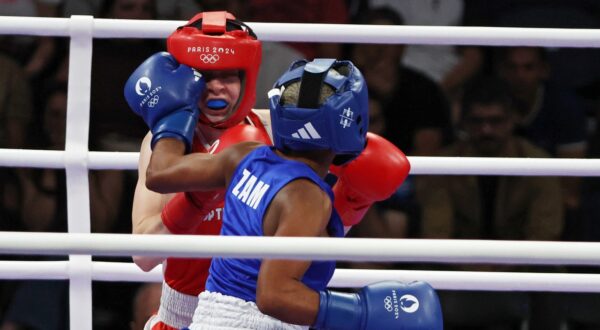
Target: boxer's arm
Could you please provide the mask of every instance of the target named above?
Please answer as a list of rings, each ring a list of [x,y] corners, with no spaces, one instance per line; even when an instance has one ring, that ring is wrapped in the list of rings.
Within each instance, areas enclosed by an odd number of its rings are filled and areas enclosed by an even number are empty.
[[[174,195],[168,194],[164,195],[152,191],[147,188],[145,184],[146,178],[146,172],[152,152],[150,148],[151,134],[149,132],[142,142],[140,152],[140,156],[138,164],[138,179],[135,190],[132,211],[132,230],[133,234],[169,234],[169,232],[163,224],[161,218],[161,213],[164,206]],[[137,266],[145,271],[149,271],[162,262],[164,258],[149,257],[141,256],[134,256],[133,259]]]
[[[251,142],[244,142],[236,144],[216,154],[195,153],[184,155],[185,145],[179,139],[167,138],[159,140],[154,147],[146,173],[145,185],[151,190],[161,193],[168,193],[184,191],[209,191],[225,188],[238,163],[252,150],[265,143],[253,141],[262,141],[261,133]],[[233,135],[238,133],[243,134],[249,130],[256,133],[256,130],[245,125],[239,125],[229,129]]]
[[[166,205],[162,212],[162,217],[163,223],[172,234],[188,234],[194,231],[202,222],[198,220],[200,214],[200,220],[224,199],[224,188],[210,191],[192,191],[184,193],[177,193]],[[211,154],[217,154],[231,146],[244,141],[254,141],[266,143],[270,143],[269,138],[263,130],[250,125],[237,125],[226,130],[215,143]],[[193,182],[197,176],[203,177],[202,173],[199,175],[190,174],[185,181]],[[199,165],[193,170],[207,171],[206,167]],[[171,156],[177,158],[177,154]],[[187,160],[183,157],[183,161]]]
[[[303,260],[278,260],[264,259],[261,264],[257,284],[256,301],[260,311],[285,322],[306,325],[311,325],[317,316],[319,303],[319,294],[305,285],[301,280],[312,262]],[[317,237],[326,235],[326,227],[330,218],[333,206],[328,195],[313,183],[306,180],[297,180],[290,183],[280,190],[268,209],[263,221],[263,229],[265,236],[302,237]]]

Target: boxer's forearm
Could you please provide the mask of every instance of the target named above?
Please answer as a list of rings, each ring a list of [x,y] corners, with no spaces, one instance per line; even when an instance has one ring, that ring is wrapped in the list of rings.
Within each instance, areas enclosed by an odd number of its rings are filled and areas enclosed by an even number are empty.
[[[185,150],[185,145],[179,140],[172,138],[166,138],[158,141],[155,146],[147,169],[145,183],[147,188],[155,192],[164,193],[177,192],[169,189],[172,185],[173,181],[179,181],[178,178],[184,179],[186,178],[180,178],[186,174],[180,170],[178,165],[184,154]]]

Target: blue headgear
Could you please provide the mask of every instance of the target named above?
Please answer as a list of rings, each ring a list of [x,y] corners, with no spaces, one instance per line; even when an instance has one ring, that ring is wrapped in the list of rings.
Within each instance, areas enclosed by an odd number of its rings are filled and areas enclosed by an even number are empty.
[[[342,164],[356,157],[364,148],[366,141],[366,134],[368,127],[368,93],[366,83],[360,71],[349,61],[337,61],[333,59],[316,59],[311,62],[304,60],[298,61],[292,64],[289,70],[282,75],[268,94],[270,102],[271,118],[273,129],[274,144],[277,149],[304,151],[322,149],[329,149],[335,152],[337,156],[333,163]],[[280,101],[283,90],[289,85],[300,80],[300,91],[297,105],[282,105]],[[319,106],[319,97],[323,83],[329,85],[335,92]],[[329,69],[336,69],[337,73]]]

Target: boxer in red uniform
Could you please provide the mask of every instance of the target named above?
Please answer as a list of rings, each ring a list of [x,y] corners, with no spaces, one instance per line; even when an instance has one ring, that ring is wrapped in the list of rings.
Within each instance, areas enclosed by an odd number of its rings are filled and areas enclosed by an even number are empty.
[[[254,100],[254,88],[260,60],[260,43],[249,28],[227,12],[209,12],[196,15],[184,26],[177,29],[167,40],[169,53],[155,54],[147,60],[132,74],[125,87],[125,96],[131,108],[138,113],[143,109],[165,107],[196,106],[201,110],[199,116],[192,115],[194,111],[183,111],[175,117],[179,124],[196,125],[193,137],[188,137],[188,152],[218,152],[229,145],[244,141],[270,142],[270,119],[268,111],[251,110]],[[181,234],[216,235],[220,232],[223,201],[223,191],[179,193],[174,195],[160,195],[145,188],[145,174],[155,140],[161,137],[177,135],[172,129],[178,125],[159,122],[145,138],[140,152],[139,177],[134,198],[132,221],[134,234]],[[410,167],[404,155],[393,157],[394,162],[386,161],[388,141],[374,138],[369,150],[379,150],[361,155],[359,164],[334,169],[340,179],[334,188],[337,197],[335,205],[347,229],[357,223],[372,203],[389,197],[406,177]],[[197,302],[197,295],[203,290],[210,263],[210,259],[188,259],[168,258],[164,263],[164,282],[159,311],[146,325],[146,329],[178,329],[189,325]],[[388,180],[381,184],[369,185],[360,177],[382,172],[382,167],[397,172],[396,180]],[[150,257],[134,257],[135,262],[142,270],[149,271],[164,260]],[[190,88],[201,78],[207,83],[202,90]],[[241,124],[249,125],[247,129],[228,133],[228,129]],[[368,165],[379,166],[374,172]]]
[[[197,70],[195,78],[202,76],[206,83],[205,90],[192,96],[201,112],[200,117],[193,120],[195,127],[191,152],[217,152],[228,145],[254,138],[240,135],[221,138],[228,128],[241,124],[255,127],[262,137],[258,140],[268,139],[265,126],[269,124],[268,111],[251,111],[255,98],[255,85],[261,58],[261,45],[250,28],[226,12],[198,13],[184,26],[173,32],[167,40],[170,61],[161,61],[166,54],[155,54],[142,65],[147,72],[149,68],[169,70],[170,66],[184,64]],[[181,234],[218,235],[220,231],[223,199],[219,192],[203,193],[183,193],[163,195],[149,191],[145,186],[145,174],[150,156],[153,137],[166,132],[153,131],[146,136],[141,147],[138,172],[139,176],[134,198],[132,218],[133,234]],[[197,302],[197,295],[203,290],[210,263],[210,259],[197,259],[134,257],[135,264],[147,272],[163,262],[164,280],[159,312],[146,324],[146,329],[179,329],[189,324]],[[184,99],[178,92],[185,89],[186,82],[172,74],[172,80],[146,72],[141,76],[127,82],[125,89],[126,97],[132,109],[141,106],[159,105],[167,100],[161,93],[172,93],[179,99]],[[128,92],[136,93],[128,96]]]

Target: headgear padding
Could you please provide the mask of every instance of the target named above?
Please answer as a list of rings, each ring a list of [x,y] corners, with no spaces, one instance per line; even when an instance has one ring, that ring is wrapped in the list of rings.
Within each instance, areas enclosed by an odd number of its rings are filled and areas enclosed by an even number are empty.
[[[232,116],[220,122],[212,123],[204,114],[200,115],[200,120],[214,127],[226,128],[237,124],[244,119],[254,105],[255,99],[255,86],[261,60],[261,44],[251,29],[244,23],[235,19],[233,15],[224,11],[205,12],[195,15],[186,25],[179,27],[167,38],[167,49],[175,58],[178,62],[192,67],[200,71],[209,70],[242,70],[242,87],[240,96],[234,109]]]
[[[269,93],[274,142],[275,147],[281,150],[285,149],[302,151],[324,149],[329,149],[335,152],[337,156],[334,162],[340,164],[355,158],[364,148],[366,141],[366,134],[368,127],[368,93],[366,83],[360,71],[349,61],[337,61],[333,59],[316,59],[311,62],[304,60],[293,63],[289,70],[282,75]],[[282,104],[281,95],[286,87],[293,83],[300,81],[300,89],[297,104],[291,105]],[[328,84],[333,90],[333,94],[328,97],[319,105],[322,84]]]

